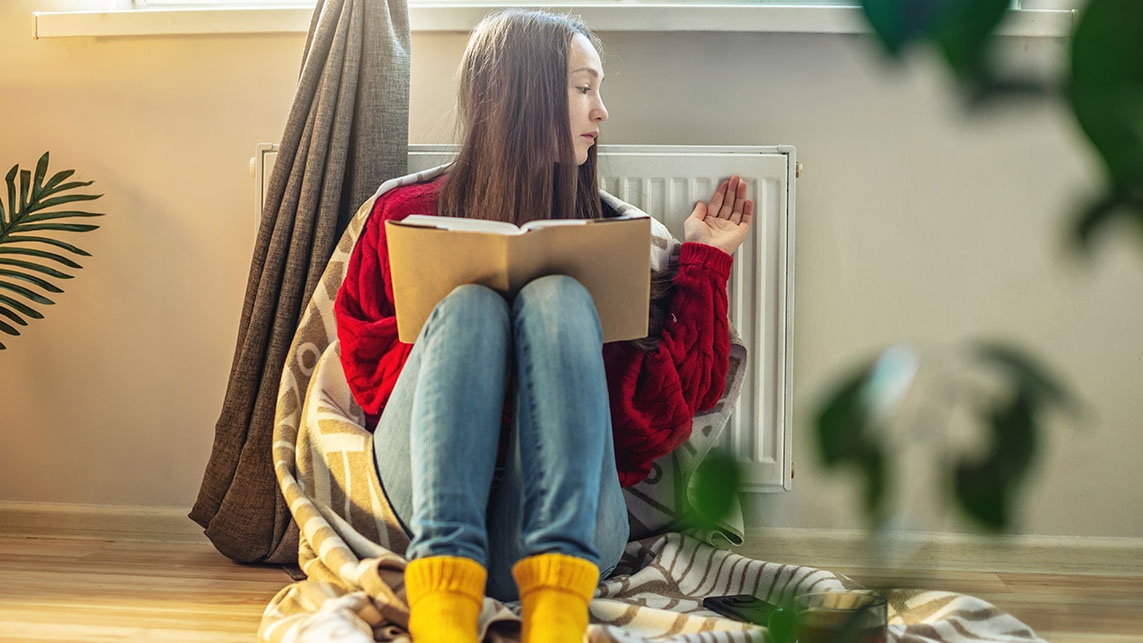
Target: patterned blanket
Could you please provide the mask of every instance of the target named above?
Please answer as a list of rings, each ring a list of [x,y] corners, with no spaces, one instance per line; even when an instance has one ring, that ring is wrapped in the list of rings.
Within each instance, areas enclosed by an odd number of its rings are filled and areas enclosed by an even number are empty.
[[[358,211],[339,244],[302,319],[287,358],[278,399],[273,448],[274,470],[298,531],[300,565],[307,578],[284,588],[266,607],[258,640],[273,643],[407,641],[403,577],[407,540],[384,496],[373,462],[373,435],[364,429],[364,414],[353,400],[340,365],[332,305],[346,271],[349,255],[377,196],[394,187],[437,177],[442,167],[388,181]],[[699,532],[678,530],[679,516],[688,503],[690,474],[717,441],[741,388],[747,351],[735,335],[727,384],[722,400],[710,411],[696,417],[691,439],[673,453],[657,461],[648,480],[626,490],[633,536],[617,571],[599,586],[591,607],[590,641],[626,642],[653,640],[669,643],[766,641],[765,629],[726,619],[702,608],[703,596],[748,593],[776,603],[804,591],[855,587],[847,578],[821,569],[753,560],[726,550],[743,541],[742,513],[735,512],[715,529]],[[898,591],[890,596],[890,632],[897,641],[1041,641],[1025,625],[977,598],[940,592]],[[486,597],[480,621],[485,642],[519,641],[518,604],[503,604]],[[652,249],[652,263],[661,265],[675,240],[658,235]],[[637,210],[604,192],[601,196],[622,213]]]

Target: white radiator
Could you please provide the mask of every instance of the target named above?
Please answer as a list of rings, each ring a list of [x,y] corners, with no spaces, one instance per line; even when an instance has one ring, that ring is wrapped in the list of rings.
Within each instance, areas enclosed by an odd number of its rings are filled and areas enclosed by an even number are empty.
[[[737,173],[748,183],[748,197],[755,201],[755,221],[748,241],[737,251],[730,286],[730,315],[750,352],[748,376],[725,439],[743,464],[747,492],[790,490],[793,474],[791,461],[793,288],[794,282],[794,217],[796,170],[795,148],[788,146],[603,146],[599,148],[600,187],[663,221],[677,238],[683,238],[682,224],[697,200],[708,200],[719,181]],[[259,144],[252,163],[256,181],[256,223],[260,215],[277,145]],[[449,161],[453,147],[442,145],[410,145],[409,172],[426,169]]]

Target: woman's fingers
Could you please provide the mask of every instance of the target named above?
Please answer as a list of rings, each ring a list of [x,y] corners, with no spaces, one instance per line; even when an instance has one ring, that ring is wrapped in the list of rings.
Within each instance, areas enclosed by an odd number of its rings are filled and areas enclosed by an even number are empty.
[[[721,219],[736,227],[749,227],[752,221],[754,213],[754,202],[746,198],[748,189],[747,182],[741,179],[740,175],[734,175],[719,184],[708,205],[698,201],[691,216],[701,221],[707,218]],[[725,229],[723,224],[717,224],[712,221],[707,224],[712,229]]]
[[[704,220],[707,217],[708,211],[707,205],[699,200],[695,205],[690,216],[700,221]]]
[[[752,222],[754,211],[754,205],[753,201],[747,200],[744,204],[741,213],[740,223],[749,226]]]
[[[720,212],[726,197],[729,181],[723,181],[718,186],[709,203],[709,212],[717,217],[720,216]],[[730,201],[734,201],[732,197]]]
[[[727,183],[726,197],[719,212],[719,218],[730,219],[733,213],[736,199],[740,183],[740,179],[738,175],[733,175]]]
[[[742,221],[745,207],[747,203],[752,203],[746,198],[748,187],[746,182],[737,175],[733,175],[729,180],[722,182],[711,201],[710,213],[717,218],[725,219],[730,222],[737,225]]]
[[[729,220],[735,223],[741,220],[741,214],[745,199],[747,187],[745,182],[738,175],[734,175],[729,180],[721,182],[710,204],[710,212],[716,217]]]

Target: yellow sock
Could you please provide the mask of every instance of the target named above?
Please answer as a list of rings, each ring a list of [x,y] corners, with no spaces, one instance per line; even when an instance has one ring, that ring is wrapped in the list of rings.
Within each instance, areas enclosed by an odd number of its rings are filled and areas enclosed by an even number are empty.
[[[552,553],[532,556],[518,561],[513,569],[522,604],[523,618],[522,643],[581,643],[588,624],[588,607],[599,579],[599,571],[595,565],[583,559],[568,555]]]
[[[433,556],[410,561],[405,570],[406,595],[410,608],[409,631],[415,643],[476,643],[479,614],[481,609],[486,579],[486,570],[478,563],[468,558],[447,556]]]

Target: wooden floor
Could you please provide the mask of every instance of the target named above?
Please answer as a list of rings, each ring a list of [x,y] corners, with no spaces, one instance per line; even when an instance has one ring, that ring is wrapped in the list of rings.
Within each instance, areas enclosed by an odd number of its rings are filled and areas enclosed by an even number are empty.
[[[1143,641],[1143,577],[1067,574],[990,572],[939,572],[925,571],[906,574],[864,569],[830,568],[867,586],[890,587],[912,587],[956,592],[979,597],[1008,612],[1028,625],[1041,637],[1052,643],[1134,643]]]
[[[278,569],[235,565],[204,543],[149,543],[0,537],[0,641],[100,642],[105,641],[246,643],[254,641],[263,608],[278,590],[291,581]],[[940,589],[978,596],[1015,615],[1052,643],[1120,643],[1143,641],[1143,577],[977,572],[919,572],[904,576],[871,569],[834,569],[868,585],[891,584]]]

